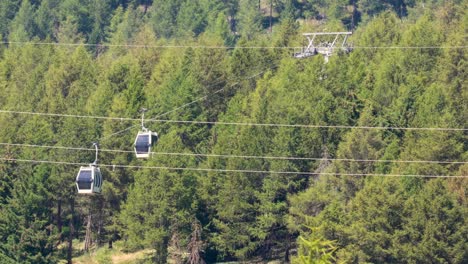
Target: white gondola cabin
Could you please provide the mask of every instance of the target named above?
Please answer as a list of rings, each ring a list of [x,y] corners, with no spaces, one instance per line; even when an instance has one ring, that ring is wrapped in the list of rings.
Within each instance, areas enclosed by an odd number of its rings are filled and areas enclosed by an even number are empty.
[[[98,155],[98,143],[92,143],[96,151],[95,158],[94,162],[88,166],[81,166],[76,178],[76,186],[79,194],[100,194],[102,190],[102,186],[103,182],[101,171],[97,165]]]
[[[153,146],[158,140],[158,134],[155,132],[149,131],[144,125],[144,120],[145,112],[148,110],[144,108],[141,109],[142,114],[141,125],[141,130],[137,135],[134,144],[134,150],[137,158],[149,158]]]
[[[158,135],[156,132],[146,131],[140,131],[137,135],[137,136],[134,143],[134,147],[135,153],[137,158],[147,158],[151,155],[152,146],[156,143],[158,139]]]
[[[102,189],[103,180],[102,179],[102,175],[100,169],[96,165],[92,164],[88,166],[82,166],[79,171],[79,172],[76,178],[76,184],[78,193],[83,194],[97,194],[101,193]]]

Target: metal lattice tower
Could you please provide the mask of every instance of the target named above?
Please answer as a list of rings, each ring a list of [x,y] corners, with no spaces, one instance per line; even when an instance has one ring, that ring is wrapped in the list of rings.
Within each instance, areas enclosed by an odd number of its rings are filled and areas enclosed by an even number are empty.
[[[294,56],[296,58],[305,58],[319,54],[324,55],[326,63],[328,62],[328,58],[332,55],[341,50],[347,53],[352,51],[352,47],[347,42],[348,36],[352,34],[352,32],[317,32],[315,33],[304,33],[303,36],[308,40],[308,44],[298,49],[300,50],[295,49]]]

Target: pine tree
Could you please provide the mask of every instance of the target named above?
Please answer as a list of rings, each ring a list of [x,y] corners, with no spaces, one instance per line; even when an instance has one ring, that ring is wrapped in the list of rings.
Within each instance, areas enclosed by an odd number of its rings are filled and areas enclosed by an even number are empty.
[[[9,30],[10,24],[21,5],[22,0],[17,0],[15,1],[1,1],[0,4],[0,33],[2,37],[4,41],[9,34]]]
[[[2,227],[2,239],[6,243],[2,246],[2,250],[8,256],[18,262],[25,263],[53,263],[57,260],[52,255],[55,249],[55,244],[57,237],[57,231],[54,226],[50,221],[50,201],[51,193],[47,189],[49,169],[46,165],[40,165],[34,168],[25,166],[20,177],[13,187],[12,196],[4,207],[2,207],[2,217],[0,221]]]
[[[33,36],[35,32],[35,28],[36,26],[34,22],[34,8],[29,1],[22,1],[19,9],[15,17],[11,23],[11,26],[9,38],[10,40],[19,41],[29,41]]]
[[[36,26],[37,26],[37,31],[33,33],[41,39],[52,38],[55,30],[55,26],[59,23],[59,17],[57,12],[60,1],[56,0],[46,0],[41,2],[39,7],[37,9],[34,17]]]
[[[449,192],[444,181],[438,179],[429,181],[421,190],[418,194],[413,196],[405,202],[405,207],[402,213],[402,230],[396,233],[394,240],[396,257],[401,261],[414,262],[428,262],[426,261],[439,262],[464,263],[468,258],[466,251],[466,245],[464,237],[466,237],[468,231],[466,227],[466,208],[457,203],[456,199],[453,194]]]
[[[262,29],[262,22],[259,10],[256,1],[239,0],[239,4],[238,19],[239,20],[238,27],[238,31],[242,36],[248,40],[252,40]]]

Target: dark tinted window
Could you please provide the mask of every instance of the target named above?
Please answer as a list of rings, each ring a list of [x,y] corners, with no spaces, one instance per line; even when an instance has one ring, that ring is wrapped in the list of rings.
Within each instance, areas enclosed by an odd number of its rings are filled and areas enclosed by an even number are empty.
[[[91,189],[92,182],[93,182],[91,170],[81,170],[77,179],[78,187],[81,190],[87,190]]]
[[[149,143],[149,135],[140,135],[137,137],[136,144],[137,145],[141,145],[145,144],[148,145]]]
[[[137,138],[135,146],[136,152],[139,154],[144,154],[149,152],[149,146],[150,148],[149,141],[149,135],[141,135],[137,137]]]
[[[101,174],[99,170],[96,170],[95,173],[95,185],[99,188],[101,187],[102,183],[102,178]]]

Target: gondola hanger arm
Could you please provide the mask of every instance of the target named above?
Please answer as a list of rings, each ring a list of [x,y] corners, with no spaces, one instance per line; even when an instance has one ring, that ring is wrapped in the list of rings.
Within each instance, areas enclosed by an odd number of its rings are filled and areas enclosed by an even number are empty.
[[[141,127],[142,131],[146,132],[147,130],[144,125],[144,123],[145,111],[146,113],[148,109],[144,108],[141,108],[142,116],[141,123]]]
[[[95,147],[95,159],[93,163],[91,164],[94,166],[98,165],[97,164],[98,158],[99,145],[98,142],[93,142],[93,146]]]

